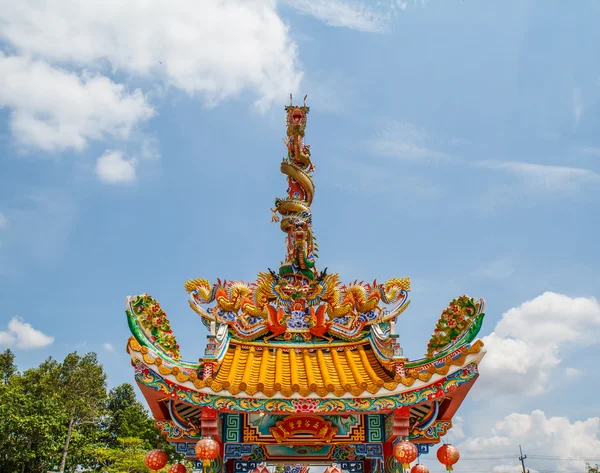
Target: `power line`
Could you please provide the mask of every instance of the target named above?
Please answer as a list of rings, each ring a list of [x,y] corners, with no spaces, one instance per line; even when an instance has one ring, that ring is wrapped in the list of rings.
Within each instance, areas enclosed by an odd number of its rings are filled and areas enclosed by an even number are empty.
[[[588,457],[565,457],[546,455],[530,455],[524,457],[533,460],[570,460],[593,461],[600,461],[600,458]],[[496,460],[511,459],[515,457],[506,455],[508,456],[492,456],[470,457],[462,457],[461,455],[460,461],[462,461]],[[429,458],[422,456],[424,457],[420,457],[421,461],[425,461],[429,460],[434,461],[434,458]]]
[[[472,460],[472,461],[483,460],[489,460],[508,459],[512,459],[515,457],[511,456],[505,456],[481,457],[469,457],[463,458],[461,455],[460,460],[460,461],[467,460],[467,461]]]
[[[581,472],[581,469],[571,469],[549,470],[540,470],[536,469],[535,471],[538,473],[570,473]],[[491,469],[485,470],[487,469],[478,468],[480,469],[460,469],[460,473],[489,473]],[[514,473],[515,470],[494,470],[494,473]],[[448,473],[444,470],[430,470],[430,473]]]
[[[600,458],[586,457],[561,457],[546,455],[530,455],[529,459],[548,460],[575,460],[600,461]]]

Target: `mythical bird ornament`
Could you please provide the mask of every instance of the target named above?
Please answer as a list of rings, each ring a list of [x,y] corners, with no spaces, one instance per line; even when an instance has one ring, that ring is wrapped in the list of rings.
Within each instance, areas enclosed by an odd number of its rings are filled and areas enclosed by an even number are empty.
[[[317,271],[317,246],[312,227],[311,205],[314,197],[314,186],[312,175],[315,169],[311,159],[310,146],[303,143],[309,110],[305,96],[303,106],[293,106],[290,95],[290,105],[286,107],[287,136],[284,140],[288,156],[282,161],[280,169],[287,179],[287,196],[275,199],[275,207],[271,209],[273,222],[279,222],[286,240],[286,256],[278,270],[258,274],[257,281],[253,283],[219,281],[212,286],[204,279],[193,279],[186,282],[185,287],[190,296],[190,305],[205,321],[228,325],[236,336],[244,340],[263,339],[276,339],[305,341],[314,338],[332,341],[334,337],[347,340],[357,340],[369,334],[365,327],[374,324],[384,324],[394,319],[408,306],[409,278],[392,278],[384,284],[357,282],[347,285],[341,285],[338,274]],[[383,305],[392,305],[390,310]],[[212,304],[207,310],[203,307]]]

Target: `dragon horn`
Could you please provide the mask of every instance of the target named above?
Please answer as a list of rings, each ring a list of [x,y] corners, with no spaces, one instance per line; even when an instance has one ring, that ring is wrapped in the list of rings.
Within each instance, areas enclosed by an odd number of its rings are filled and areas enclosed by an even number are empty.
[[[292,106],[292,95],[290,92],[290,106]]]
[[[304,100],[304,107],[306,107],[306,103],[307,95],[305,95]]]

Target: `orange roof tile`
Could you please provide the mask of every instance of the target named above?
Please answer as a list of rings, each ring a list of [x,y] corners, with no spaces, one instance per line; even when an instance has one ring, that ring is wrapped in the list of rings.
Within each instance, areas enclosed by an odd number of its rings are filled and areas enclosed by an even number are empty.
[[[315,347],[302,347],[260,346],[231,343],[229,348],[211,382],[205,382],[214,391],[227,390],[234,395],[243,391],[250,395],[260,392],[269,397],[279,392],[286,397],[296,392],[303,396],[313,393],[324,396],[331,392],[340,397],[347,392],[357,396],[366,391],[374,394],[382,387],[392,391],[399,383],[390,371],[386,370],[377,359],[368,341],[364,343],[353,346],[319,348]]]

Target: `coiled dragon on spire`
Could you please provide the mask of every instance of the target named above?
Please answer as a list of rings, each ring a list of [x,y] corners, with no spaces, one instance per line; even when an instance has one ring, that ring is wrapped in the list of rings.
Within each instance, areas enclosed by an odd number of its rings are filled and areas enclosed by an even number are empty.
[[[371,325],[389,324],[408,307],[409,278],[392,278],[383,284],[358,282],[347,285],[342,284],[337,273],[328,274],[326,270],[318,272],[315,263],[317,247],[312,228],[311,206],[315,189],[312,177],[314,170],[309,145],[303,143],[309,110],[305,96],[303,106],[292,105],[290,94],[290,105],[285,107],[287,131],[284,141],[288,153],[281,163],[280,170],[286,177],[288,185],[286,197],[275,199],[275,207],[271,209],[273,222],[280,222],[280,227],[286,236],[286,256],[278,270],[259,273],[256,282],[248,284],[237,281],[218,281],[214,286],[204,279],[199,278],[186,281],[186,289],[190,296],[190,306],[208,323],[227,324],[238,339],[247,339],[306,341],[317,338],[331,341],[335,338],[343,340],[358,340],[369,335]],[[203,305],[214,304],[206,310]],[[391,305],[388,310],[382,305]]]
[[[288,184],[287,197],[283,198],[276,198],[273,213],[273,221],[279,221],[278,212],[281,216],[280,228],[286,235],[286,259],[279,268],[279,275],[300,281],[314,281],[317,276],[317,270],[315,266],[316,250],[316,244],[312,229],[312,217],[310,208],[314,195],[314,184],[312,178],[314,166],[311,160],[310,146],[304,143],[305,131],[309,109],[306,105],[306,95],[303,106],[293,106],[290,93],[290,105],[285,107],[286,113],[287,137],[283,140],[287,148],[287,157],[282,160],[280,171],[286,175]]]

